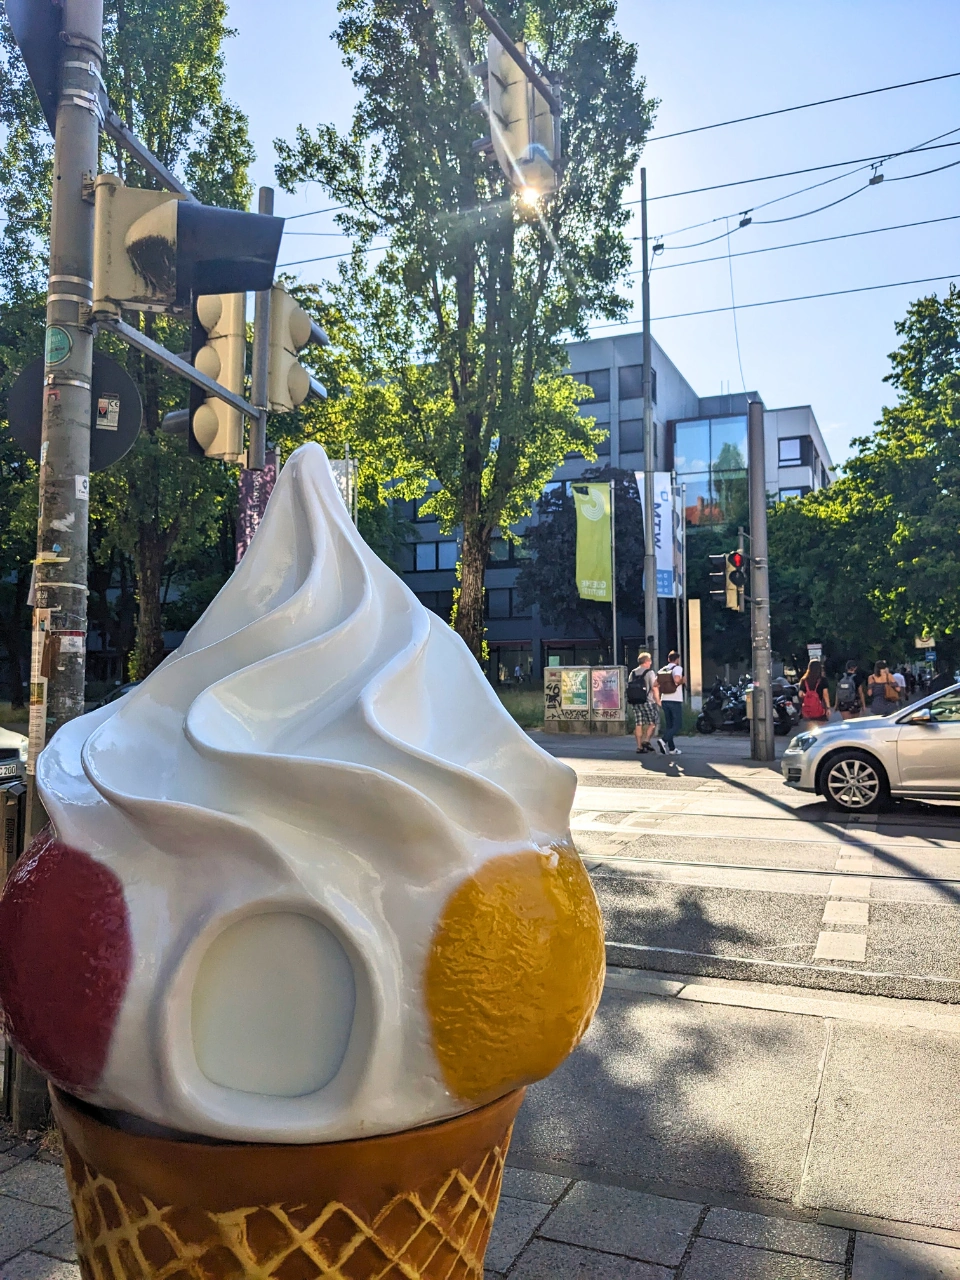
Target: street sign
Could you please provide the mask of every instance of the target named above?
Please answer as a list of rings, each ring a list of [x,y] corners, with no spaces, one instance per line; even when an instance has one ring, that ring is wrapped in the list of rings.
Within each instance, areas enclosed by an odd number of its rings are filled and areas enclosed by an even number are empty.
[[[93,360],[90,471],[103,470],[123,457],[134,444],[141,426],[142,406],[138,388],[128,373],[114,359],[95,351]],[[60,392],[54,387],[44,388],[44,357],[37,357],[24,368],[10,389],[8,401],[8,417],[11,434],[28,456],[39,462],[41,451],[41,424],[44,394],[57,396]]]
[[[806,646],[808,654],[808,661],[822,661],[823,651],[823,647],[821,643],[811,643]]]
[[[915,648],[919,650],[928,649],[935,649],[936,643],[935,639],[933,637],[925,636],[923,637],[915,637]]]

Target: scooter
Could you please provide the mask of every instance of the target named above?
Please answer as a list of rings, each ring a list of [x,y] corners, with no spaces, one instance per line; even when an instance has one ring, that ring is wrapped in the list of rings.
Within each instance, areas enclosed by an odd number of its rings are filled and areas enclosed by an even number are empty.
[[[743,732],[749,730],[749,722],[746,712],[745,681],[741,680],[738,686],[726,685],[718,678],[705,701],[696,721],[696,730],[703,734],[710,734],[717,731]]]

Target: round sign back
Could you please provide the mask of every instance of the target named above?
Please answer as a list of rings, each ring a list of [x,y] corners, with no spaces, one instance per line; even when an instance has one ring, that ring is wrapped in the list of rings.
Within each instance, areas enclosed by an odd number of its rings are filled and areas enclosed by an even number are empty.
[[[137,386],[126,370],[113,359],[99,352],[93,354],[90,472],[104,469],[122,458],[134,444],[140,429],[142,418],[142,404]],[[24,451],[35,460],[40,459],[42,409],[44,392],[56,393],[56,387],[44,387],[44,357],[38,357],[24,368],[10,389],[8,404],[8,417],[11,434]]]

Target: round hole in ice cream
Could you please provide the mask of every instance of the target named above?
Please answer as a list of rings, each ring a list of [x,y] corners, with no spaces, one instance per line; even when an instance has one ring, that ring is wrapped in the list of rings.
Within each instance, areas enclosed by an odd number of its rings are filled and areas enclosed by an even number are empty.
[[[197,1065],[214,1084],[253,1094],[294,1097],[316,1092],[334,1079],[345,1056],[354,1017],[355,989],[353,970],[344,948],[332,932],[316,920],[300,913],[276,912],[253,915],[229,926],[215,938],[200,963],[192,998],[192,1036]]]

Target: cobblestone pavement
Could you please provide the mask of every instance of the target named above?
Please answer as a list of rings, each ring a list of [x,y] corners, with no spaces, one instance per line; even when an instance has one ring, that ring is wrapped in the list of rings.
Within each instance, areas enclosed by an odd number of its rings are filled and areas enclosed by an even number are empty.
[[[776,1205],[767,1213],[653,1195],[619,1186],[511,1167],[506,1170],[502,1200],[488,1254],[487,1280],[730,1280],[960,1280],[960,1233],[872,1220],[854,1221],[834,1214],[830,1222],[778,1216]],[[79,1280],[67,1192],[54,1142],[21,1142],[0,1129],[0,1280]]]

